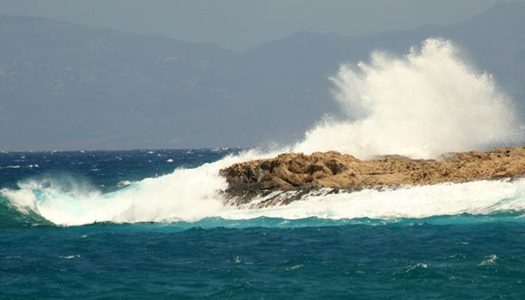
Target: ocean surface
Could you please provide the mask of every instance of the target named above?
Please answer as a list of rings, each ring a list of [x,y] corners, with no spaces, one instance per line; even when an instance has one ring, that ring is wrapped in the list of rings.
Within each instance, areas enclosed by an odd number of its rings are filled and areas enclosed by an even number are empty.
[[[328,195],[319,195],[304,199],[294,207],[253,212],[249,209],[224,208],[212,211],[208,202],[192,197],[188,203],[189,192],[179,187],[162,190],[184,170],[205,170],[207,165],[239,152],[234,149],[209,150],[143,150],[139,151],[0,153],[0,298],[41,299],[74,298],[168,298],[299,299],[344,298],[360,299],[381,298],[430,299],[497,298],[525,299],[525,227],[523,181],[481,182],[476,185],[446,185],[436,190],[407,189],[402,191],[369,192],[358,196],[349,194],[330,199]],[[207,186],[206,178],[194,173],[198,185]],[[453,201],[445,190],[464,195]],[[177,203],[184,202],[184,206],[163,205],[160,201]],[[147,205],[160,206],[160,211],[147,209]],[[372,202],[379,202],[383,210],[374,207]],[[334,210],[357,210],[338,214]],[[362,203],[346,207],[340,203]],[[454,208],[437,208],[459,204]],[[187,178],[192,173],[181,173]],[[487,191],[475,192],[485,187]]]

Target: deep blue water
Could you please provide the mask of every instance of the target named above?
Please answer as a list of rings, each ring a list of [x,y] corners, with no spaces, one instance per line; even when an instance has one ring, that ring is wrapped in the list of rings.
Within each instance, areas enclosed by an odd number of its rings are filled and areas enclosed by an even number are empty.
[[[291,220],[276,218],[261,218],[239,221],[211,217],[195,222],[124,224],[97,224],[68,227],[56,226],[37,215],[23,214],[9,204],[9,200],[4,197],[0,199],[0,297],[48,299],[65,298],[232,298],[236,299],[315,298],[338,298],[367,299],[371,298],[448,299],[478,298],[483,299],[506,298],[525,299],[525,223],[519,212],[479,216],[467,215],[439,216],[423,219],[375,220],[371,219],[329,220],[314,218]],[[0,153],[0,188],[17,189],[17,182],[30,178],[87,182],[103,191],[113,191],[121,188],[121,183],[170,173],[178,166],[192,167],[219,159],[234,150],[187,150],[157,151],[24,153]]]

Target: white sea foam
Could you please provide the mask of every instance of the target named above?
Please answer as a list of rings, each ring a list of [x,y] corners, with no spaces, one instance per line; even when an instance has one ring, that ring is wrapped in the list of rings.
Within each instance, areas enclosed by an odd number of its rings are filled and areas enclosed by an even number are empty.
[[[514,143],[521,137],[522,128],[512,111],[510,100],[497,89],[490,75],[480,73],[462,61],[457,51],[449,41],[430,39],[424,42],[420,50],[413,49],[405,57],[392,57],[383,53],[375,53],[370,63],[360,63],[353,67],[344,65],[333,79],[336,89],[336,98],[347,113],[347,120],[323,121],[306,133],[304,141],[278,151],[302,151],[337,150],[364,157],[380,154],[395,153],[418,157],[431,157],[444,152],[475,149],[498,143]],[[47,183],[31,180],[19,183],[19,189],[2,189],[0,193],[23,212],[35,212],[54,223],[64,225],[78,225],[96,222],[137,222],[196,221],[206,217],[220,217],[228,219],[247,219],[265,216],[292,219],[315,217],[334,219],[367,217],[380,219],[421,218],[438,215],[487,214],[510,211],[525,212],[525,179],[513,181],[484,181],[459,184],[443,184],[384,191],[368,190],[352,193],[329,194],[314,192],[287,206],[256,209],[227,207],[219,191],[226,189],[227,183],[218,174],[219,170],[236,162],[273,156],[277,153],[261,153],[253,150],[192,169],[178,169],[168,175],[131,182],[116,192],[104,193],[81,184]]]
[[[57,225],[79,225],[97,222],[150,222],[195,221],[212,216],[228,219],[250,219],[264,216],[291,219],[300,219],[310,217],[335,219],[371,218],[389,220],[403,218],[422,218],[434,216],[466,214],[483,215],[507,212],[525,212],[525,179],[513,181],[482,181],[457,184],[444,184],[398,189],[385,191],[365,190],[359,192],[332,194],[314,193],[304,196],[302,200],[283,206],[255,209],[224,206],[222,200],[217,191],[226,187],[224,180],[216,175],[219,168],[227,164],[213,163],[194,169],[180,170],[168,175],[154,179],[146,179],[116,192],[104,194],[96,191],[74,190],[65,191],[52,187],[43,188],[24,186],[19,190],[5,190],[1,192],[23,211],[33,211]]]
[[[19,165],[8,165],[10,166],[0,167],[0,169],[18,169],[22,167]]]
[[[366,190],[351,193],[325,194],[312,193],[303,197],[302,201],[296,201],[286,206],[252,209],[229,210],[222,216],[231,219],[248,219],[262,216],[295,219],[314,217],[333,219],[373,218],[378,219],[421,218],[444,215],[453,215],[464,214],[483,215],[513,211],[518,212],[525,211],[525,179],[514,181],[481,181],[458,184],[443,184],[405,188],[384,191]]]
[[[65,185],[58,179],[52,182],[36,180],[20,181],[18,190],[6,189],[0,190],[1,194],[9,199],[13,205],[23,212],[35,212],[51,222],[61,225],[79,225],[97,222],[160,222],[184,220],[189,221],[194,221],[207,217],[220,215],[228,208],[223,205],[223,200],[218,191],[226,189],[227,184],[225,179],[219,176],[219,170],[236,162],[257,158],[264,156],[254,151],[250,151],[234,157],[230,156],[216,162],[205,164],[197,168],[189,169],[179,169],[168,175],[155,178],[149,178],[136,182],[132,182],[124,188],[115,192],[103,193],[80,182],[75,183],[70,180]]]

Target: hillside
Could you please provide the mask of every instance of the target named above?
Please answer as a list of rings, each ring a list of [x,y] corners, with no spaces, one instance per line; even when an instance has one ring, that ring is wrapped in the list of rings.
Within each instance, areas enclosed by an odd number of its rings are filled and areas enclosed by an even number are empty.
[[[524,115],[525,106],[525,3],[500,3],[479,16],[459,24],[444,27],[428,26],[412,30],[389,32],[358,37],[300,32],[241,53],[227,50],[211,44],[194,44],[156,36],[134,34],[70,24],[41,18],[0,16],[0,149],[12,149],[144,148],[148,147],[167,148],[232,146],[251,146],[270,141],[282,142],[301,137],[302,133],[326,113],[338,114],[336,104],[331,100],[329,76],[333,75],[341,63],[367,59],[373,49],[385,49],[394,53],[402,53],[431,35],[449,38],[464,49],[471,61],[481,68],[494,74],[502,87],[519,102],[519,109]]]

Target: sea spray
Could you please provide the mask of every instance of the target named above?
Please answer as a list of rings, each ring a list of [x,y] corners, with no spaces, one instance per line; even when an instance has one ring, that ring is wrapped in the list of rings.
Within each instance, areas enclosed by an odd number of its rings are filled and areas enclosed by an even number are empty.
[[[481,181],[456,184],[443,184],[386,190],[363,190],[358,192],[333,194],[328,191],[317,191],[304,195],[301,201],[295,201],[285,206],[252,209],[248,206],[233,207],[224,206],[217,189],[225,188],[224,181],[209,174],[201,175],[210,171],[214,172],[221,166],[210,164],[199,168],[177,171],[169,175],[137,182],[119,191],[105,194],[96,191],[80,193],[76,191],[60,191],[52,186],[42,189],[22,185],[20,190],[3,190],[2,194],[18,206],[22,212],[35,213],[58,225],[81,225],[99,222],[127,223],[146,222],[194,222],[210,217],[217,217],[229,220],[245,220],[266,217],[294,220],[314,217],[334,220],[366,218],[388,220],[426,218],[438,216],[473,215],[489,215],[515,213],[519,218],[525,211],[525,179],[515,180]],[[193,184],[202,184],[206,186],[200,187]]]
[[[120,190],[104,193],[96,189],[79,189],[73,185],[63,186],[59,183],[45,184],[37,180],[20,181],[18,189],[2,189],[0,193],[22,212],[35,213],[58,225],[79,225],[97,222],[151,222],[196,221],[209,217],[219,217],[227,219],[250,219],[264,216],[291,219],[314,217],[329,219],[375,218],[385,219],[430,217],[435,215],[490,214],[510,211],[519,213],[525,210],[525,182],[521,180],[449,184],[385,191],[367,190],[355,193],[343,193],[336,195],[313,193],[287,206],[261,209],[252,209],[226,206],[220,191],[226,189],[226,180],[218,175],[220,169],[238,162],[273,156],[278,152],[338,150],[364,158],[379,154],[393,153],[426,158],[446,152],[476,149],[493,144],[514,143],[521,137],[520,128],[509,99],[499,91],[490,75],[479,72],[464,62],[451,42],[437,39],[427,39],[420,50],[412,49],[405,57],[396,57],[380,52],[373,53],[370,63],[360,63],[355,66],[344,65],[332,80],[335,86],[335,97],[346,113],[347,120],[325,120],[306,133],[304,141],[272,153],[263,153],[253,150],[190,169],[177,169],[171,174],[129,183]]]
[[[491,75],[480,72],[462,60],[458,49],[449,41],[438,39],[428,39],[422,43],[421,49],[412,48],[408,54],[402,57],[395,57],[383,52],[374,52],[369,63],[361,62],[355,65],[343,65],[336,76],[331,78],[335,86],[334,95],[348,118],[344,120],[325,120],[306,133],[305,139],[294,146],[293,151],[310,153],[316,151],[336,150],[354,155],[360,158],[367,158],[381,154],[398,154],[416,158],[431,158],[443,153],[481,149],[488,146],[510,144],[516,143],[521,137],[521,129],[509,98],[497,88]]]

